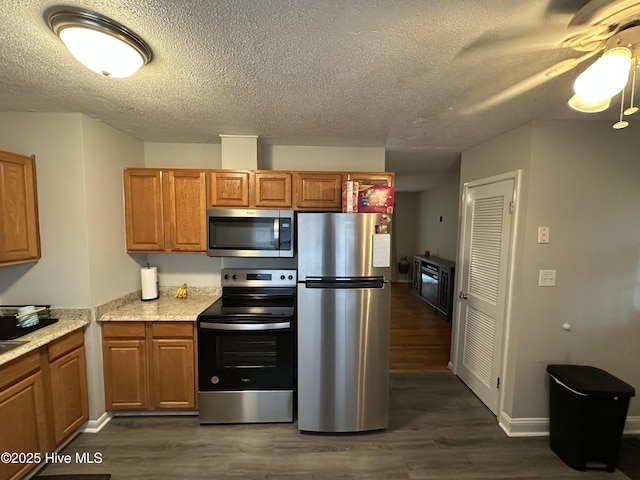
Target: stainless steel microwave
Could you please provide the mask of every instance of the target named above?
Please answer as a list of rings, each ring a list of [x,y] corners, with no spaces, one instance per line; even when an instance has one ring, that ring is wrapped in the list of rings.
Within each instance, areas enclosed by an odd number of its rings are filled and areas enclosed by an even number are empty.
[[[294,241],[295,221],[294,212],[289,210],[216,209],[207,209],[207,255],[219,257],[294,257]]]

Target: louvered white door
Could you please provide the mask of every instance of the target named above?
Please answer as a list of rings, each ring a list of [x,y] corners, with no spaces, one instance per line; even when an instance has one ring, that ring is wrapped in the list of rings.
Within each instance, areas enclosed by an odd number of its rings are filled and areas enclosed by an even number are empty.
[[[460,292],[456,298],[458,315],[456,358],[456,373],[487,406],[493,413],[497,414],[499,395],[498,379],[502,360],[502,346],[505,317],[507,271],[511,233],[511,219],[510,210],[514,192],[515,179],[510,179],[466,189],[461,242],[461,252],[462,268],[459,282]]]

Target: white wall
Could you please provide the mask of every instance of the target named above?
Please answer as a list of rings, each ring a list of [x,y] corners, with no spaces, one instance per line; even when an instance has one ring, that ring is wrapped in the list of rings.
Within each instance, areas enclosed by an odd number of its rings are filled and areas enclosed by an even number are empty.
[[[399,281],[409,281],[408,274],[398,274],[396,265],[398,260],[404,255],[408,256],[410,262],[412,255],[419,253],[419,230],[420,206],[419,204],[420,194],[416,192],[396,192],[394,198],[394,213],[392,219],[392,231],[393,249],[394,257],[392,260],[394,267],[394,280]]]
[[[90,308],[91,302],[88,262],[88,238],[86,224],[86,201],[84,185],[84,159],[80,136],[82,115],[72,113],[0,113],[0,149],[26,155],[35,154],[42,258],[37,263],[3,267],[0,271],[0,298],[4,304],[50,304],[55,308]]]
[[[495,174],[521,169],[523,187],[520,192],[520,218],[515,260],[515,272],[507,373],[502,383],[505,393],[504,411],[512,418],[528,419],[548,417],[548,382],[545,369],[548,363],[587,364],[602,368],[636,386],[640,386],[640,349],[637,342],[640,337],[640,218],[636,212],[640,197],[637,181],[640,176],[640,163],[637,159],[640,137],[633,126],[625,131],[613,131],[608,122],[587,121],[581,122],[539,121],[522,127],[464,153],[462,159],[461,182],[487,177]],[[557,269],[557,287],[537,287],[539,269]],[[550,244],[537,244],[537,226],[550,226]],[[640,407],[637,400],[632,400],[629,415],[639,415]],[[571,332],[565,332],[560,326],[566,322],[572,324]]]
[[[217,169],[222,168],[221,155],[221,144],[184,144],[153,142],[144,142],[144,167],[151,168],[184,168]]]
[[[5,304],[47,303],[56,308],[70,308],[89,309],[139,289],[139,264],[125,250],[122,168],[126,166],[143,166],[144,155],[142,142],[104,124],[75,113],[54,114],[48,113],[1,113],[0,118],[0,148],[22,154],[35,153],[42,259],[34,264],[3,267],[0,277],[0,296]],[[104,411],[104,395],[100,328],[92,321],[85,330],[85,341],[87,362],[90,418],[96,420]]]
[[[126,253],[122,169],[126,166],[143,166],[144,150],[142,142],[109,126],[82,115],[81,122],[81,142],[83,150],[83,182],[76,187],[85,192],[86,232],[88,240],[88,270],[91,299],[90,306],[97,306],[127,294],[140,288],[140,265],[135,258]],[[96,322],[92,322],[85,331],[85,348],[87,360],[89,403],[89,416],[95,421],[105,412],[101,328]]]
[[[122,171],[124,167],[143,166],[144,148],[142,142],[105,124],[83,116],[82,121],[82,137],[84,178],[78,188],[85,191],[86,227],[89,251],[89,271],[91,290],[91,306],[98,306],[140,288],[139,262],[126,252],[123,188],[123,178]]]
[[[419,194],[419,229],[417,253],[422,254],[428,249],[431,255],[455,262],[457,253],[458,229],[459,220],[458,215],[459,200],[460,194],[459,175],[453,175],[447,177],[436,187]]]
[[[385,147],[347,147],[313,146],[265,145],[263,151],[262,168],[273,170],[304,170],[311,171],[315,170],[324,171],[367,171],[372,172],[385,171]]]

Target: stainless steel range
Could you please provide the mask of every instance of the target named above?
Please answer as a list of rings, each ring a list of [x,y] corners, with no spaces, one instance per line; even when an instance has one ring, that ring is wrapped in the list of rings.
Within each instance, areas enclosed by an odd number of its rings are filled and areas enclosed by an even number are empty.
[[[201,424],[288,422],[293,422],[295,341],[296,270],[238,269],[222,269],[222,297],[198,316],[199,419]]]

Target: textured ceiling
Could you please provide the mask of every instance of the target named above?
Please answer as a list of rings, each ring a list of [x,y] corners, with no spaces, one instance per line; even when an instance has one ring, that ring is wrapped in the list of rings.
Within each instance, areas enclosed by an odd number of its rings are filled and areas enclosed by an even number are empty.
[[[43,12],[58,2],[27,0],[4,0],[0,12],[2,39],[0,50],[0,111],[81,112],[143,140],[163,142],[219,143],[219,134],[258,134],[263,144],[385,146],[387,153],[387,169],[414,179],[415,189],[424,188],[457,166],[460,152],[533,119],[586,118],[566,107],[573,80],[582,67],[534,87],[511,88],[557,62],[579,54],[559,45],[573,16],[587,2],[575,0],[189,0],[69,0],[64,3],[98,12],[122,23],[148,41],[155,59],[127,80],[100,77],[77,63],[47,26]],[[589,117],[615,120],[616,109]],[[501,102],[482,103],[503,92],[511,93]]]

